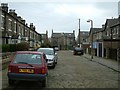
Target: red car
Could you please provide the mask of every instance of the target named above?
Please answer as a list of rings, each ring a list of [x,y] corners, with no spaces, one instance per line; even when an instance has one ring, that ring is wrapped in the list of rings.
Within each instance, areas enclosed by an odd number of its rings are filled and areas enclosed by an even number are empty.
[[[47,64],[46,57],[44,53],[35,51],[19,51],[17,52],[16,52],[14,57],[10,59],[12,60],[11,61],[8,67],[8,74],[7,72],[8,77],[8,81],[9,85],[14,85],[15,81],[18,80],[33,81],[39,81],[41,82],[43,87],[47,86],[46,85],[47,77],[48,73]]]

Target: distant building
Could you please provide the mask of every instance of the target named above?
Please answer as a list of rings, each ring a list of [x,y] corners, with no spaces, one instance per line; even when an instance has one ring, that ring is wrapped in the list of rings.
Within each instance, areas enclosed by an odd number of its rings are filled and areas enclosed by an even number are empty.
[[[88,48],[90,47],[90,42],[88,40],[89,35],[89,31],[80,31],[80,34],[79,34],[78,34],[77,41],[77,47],[79,45],[79,41],[80,43],[80,47],[84,49],[85,52],[88,52],[87,49]],[[80,42],[79,40],[79,36],[80,35]]]
[[[58,47],[60,49],[73,49],[73,47],[75,44],[75,31],[72,32],[74,33],[54,33],[52,29],[51,43],[51,46],[54,47]]]
[[[48,37],[48,32],[47,30],[45,34],[41,34],[41,43],[42,47],[49,47],[49,42],[50,44]]]

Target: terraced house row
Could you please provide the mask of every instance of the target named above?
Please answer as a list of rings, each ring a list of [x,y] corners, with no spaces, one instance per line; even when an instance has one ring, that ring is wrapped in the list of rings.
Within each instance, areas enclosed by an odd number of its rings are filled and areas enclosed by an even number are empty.
[[[120,60],[120,16],[119,14],[118,18],[116,18],[106,19],[105,25],[104,23],[102,26],[102,28],[90,28],[89,36],[86,41],[90,42],[90,45],[93,45],[93,48],[90,47],[92,50],[93,55],[96,56],[107,58],[113,59],[116,60]],[[91,53],[90,51],[89,54]],[[93,37],[93,41],[92,39]],[[92,41],[94,42],[91,42]]]
[[[0,11],[1,15],[1,26],[0,33],[2,33],[2,44],[14,44],[19,43],[25,41],[25,42],[29,42],[30,46],[31,47],[32,47],[36,44],[40,44],[41,42],[41,34],[39,33],[35,30],[35,26],[31,22],[29,26],[24,19],[20,16],[18,16],[16,12],[15,11],[15,10],[10,9],[9,11],[8,8],[8,4],[6,3],[1,3]]]

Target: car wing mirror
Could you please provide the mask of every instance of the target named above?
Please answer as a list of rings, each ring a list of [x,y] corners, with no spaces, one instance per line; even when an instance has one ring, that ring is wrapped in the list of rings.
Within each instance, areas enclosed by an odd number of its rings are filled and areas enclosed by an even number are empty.
[[[48,61],[48,59],[44,59],[46,60],[47,63]]]

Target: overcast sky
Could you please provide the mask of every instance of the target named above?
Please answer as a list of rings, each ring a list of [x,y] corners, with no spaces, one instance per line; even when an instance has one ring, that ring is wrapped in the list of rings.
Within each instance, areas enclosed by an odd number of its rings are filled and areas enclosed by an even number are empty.
[[[7,0],[3,0],[2,3],[4,2],[8,2],[9,9],[15,9],[17,14],[23,18],[24,19],[25,19],[28,24],[32,23],[35,25],[36,29],[37,32],[42,33],[46,33],[46,30],[48,30],[49,36],[50,37],[53,29],[54,32],[59,32],[72,33],[74,29],[76,37],[78,34],[78,26],[79,20],[78,20],[80,17],[80,30],[82,31],[86,30],[89,31],[90,25],[90,23],[85,22],[89,19],[92,19],[95,28],[101,28],[103,23],[104,25],[106,20],[106,19],[115,18],[119,17],[118,16],[118,0],[113,1],[115,0],[110,1],[110,0],[105,2],[103,1],[99,2],[95,0],[90,1],[88,2],[85,0],[83,1],[85,2],[81,2],[77,0],[69,0],[71,1],[65,0],[61,0],[61,2],[58,0],[51,0],[51,2],[50,2],[47,0],[42,1],[32,0],[27,1],[21,0],[17,0],[17,3],[15,0],[11,0],[13,2],[10,2],[10,0]]]

